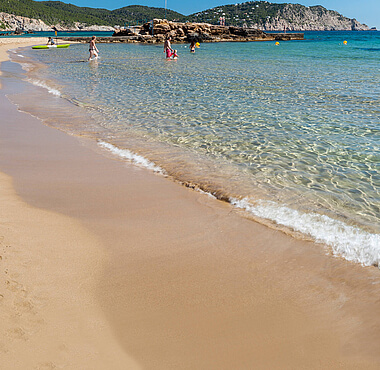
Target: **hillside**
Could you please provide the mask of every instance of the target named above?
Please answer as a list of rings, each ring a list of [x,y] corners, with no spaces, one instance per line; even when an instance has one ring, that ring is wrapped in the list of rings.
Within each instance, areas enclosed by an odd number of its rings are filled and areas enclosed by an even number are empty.
[[[69,26],[78,22],[82,24],[91,25],[105,25],[109,26],[141,23],[154,18],[164,18],[165,14],[165,9],[134,5],[125,7],[111,11],[106,9],[101,9],[84,7],[80,7],[58,1],[47,1],[19,0],[0,0],[0,12],[2,12],[19,16],[42,20],[45,24],[53,25],[60,24],[64,26]],[[168,20],[183,18],[182,14],[167,9],[166,15]]]
[[[337,11],[328,10],[321,6],[314,6],[308,7],[297,4],[276,4],[265,1],[252,1],[239,4],[220,6],[190,15],[187,19],[194,22],[204,22],[214,24],[218,22],[220,17],[225,17],[225,25],[232,25],[257,28],[263,30],[284,30],[284,28],[295,31],[316,30],[364,30],[369,29],[366,25],[362,25],[354,19],[350,19],[341,15]]]
[[[225,17],[225,25],[257,28],[263,30],[292,30],[296,31],[313,30],[365,30],[369,28],[365,25],[361,24],[354,19],[347,18],[335,11],[328,10],[321,6],[306,7],[298,4],[275,4],[264,1],[252,1],[239,4],[220,6],[187,16],[170,10],[166,11],[166,18],[169,20],[197,22],[203,22],[213,24],[218,24],[220,17]],[[13,29],[17,27],[22,29],[39,30],[52,25],[59,25],[63,29],[71,28],[82,29],[91,25],[108,26],[141,24],[154,18],[164,19],[165,15],[165,8],[156,8],[133,5],[114,10],[81,7],[57,1],[9,0],[0,0],[0,28],[7,29]],[[9,14],[40,20],[45,24],[34,21],[22,19],[14,20],[10,19]],[[7,15],[1,15],[1,11]]]

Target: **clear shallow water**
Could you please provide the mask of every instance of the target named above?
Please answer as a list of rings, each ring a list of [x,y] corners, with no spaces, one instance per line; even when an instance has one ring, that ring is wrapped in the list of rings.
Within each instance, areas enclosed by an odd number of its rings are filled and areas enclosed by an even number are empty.
[[[79,31],[75,32],[69,31],[58,31],[58,37],[90,37],[94,35],[101,37],[107,37],[112,36],[113,32],[107,31]],[[10,31],[0,31],[0,37],[14,37],[18,38],[33,37],[55,37],[55,31],[37,31],[33,33],[19,35],[9,34]]]
[[[176,45],[180,58],[176,61],[165,61],[162,46],[123,44],[99,44],[101,60],[86,63],[88,45],[72,45],[68,50],[28,51],[21,52],[25,59],[30,57],[48,67],[29,72],[29,81],[83,108],[93,119],[80,124],[76,121],[75,131],[89,132],[90,123],[99,126],[95,136],[99,139],[103,148],[130,160],[135,153],[153,162],[149,165],[164,171],[178,180],[211,193],[246,211],[254,218],[264,220],[329,245],[334,253],[367,265],[379,263],[380,253],[380,32],[310,32],[302,42],[282,42],[276,47],[273,42],[203,44],[193,56],[184,45]]]

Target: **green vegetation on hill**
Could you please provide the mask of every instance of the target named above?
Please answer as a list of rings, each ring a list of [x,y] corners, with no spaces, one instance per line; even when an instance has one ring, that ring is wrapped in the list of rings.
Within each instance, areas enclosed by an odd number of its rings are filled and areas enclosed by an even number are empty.
[[[101,17],[97,17],[94,13],[90,12],[86,14],[84,8],[77,7],[72,5],[54,1],[55,2],[39,2],[31,0],[0,0],[0,11],[7,13],[31,18],[40,19],[49,24],[54,24],[61,23],[65,25],[73,24],[75,22],[81,22],[91,24],[96,24],[100,21],[100,24],[105,24]]]
[[[133,5],[114,10],[81,7],[57,1],[11,0],[0,0],[0,11],[20,16],[39,19],[50,25],[60,24],[64,26],[71,26],[75,21],[89,26],[93,25],[122,26],[142,23],[155,18],[165,19],[165,9]],[[198,22],[204,22],[218,25],[220,17],[225,17],[225,25],[247,26],[262,25],[275,17],[279,17],[286,21],[293,22],[289,17],[300,16],[302,24],[302,16],[306,14],[307,9],[311,10],[315,17],[321,17],[327,13],[336,16],[338,20],[347,19],[334,11],[329,11],[321,6],[313,6],[308,8],[302,5],[296,4],[291,5],[292,12],[290,12],[288,3],[276,4],[265,1],[251,1],[239,4],[233,4],[220,6],[187,16],[170,10],[166,11],[167,20]]]
[[[245,22],[254,23],[259,23],[268,18],[268,17],[272,17],[287,4],[275,4],[264,1],[254,1],[238,4],[224,5],[193,14],[187,17],[189,21],[198,22],[204,22],[214,24],[218,23],[220,17],[224,17],[227,25],[241,25]]]
[[[49,25],[54,24],[71,25],[75,22],[79,22],[88,25],[105,25],[112,26],[116,25],[133,24],[138,22],[150,20],[154,18],[164,18],[165,14],[165,9],[134,5],[125,7],[111,11],[106,9],[101,9],[84,7],[80,7],[58,1],[44,1],[22,0],[0,0],[0,12],[2,12],[31,18],[40,19]],[[183,18],[182,14],[167,9],[166,15],[167,19],[171,20]]]
[[[265,1],[251,1],[239,4],[233,4],[220,6],[193,14],[187,17],[188,20],[194,22],[204,22],[214,24],[218,23],[220,17],[224,17],[226,25],[244,26],[245,25],[250,26],[256,24],[264,24],[273,17],[279,17],[286,21],[292,22],[295,19],[288,19],[290,15],[286,10],[289,4],[285,3],[278,4]],[[331,16],[336,16],[340,21],[347,19],[335,11],[328,10],[321,5],[307,7],[299,4],[292,4],[292,15],[296,14],[301,18],[306,15],[306,10],[308,9],[313,13],[315,17],[322,17],[328,14]]]
[[[156,18],[165,18],[165,9],[133,5],[114,10],[80,7],[58,1],[11,0],[0,0],[0,12],[4,12],[21,16],[43,20],[46,24],[55,24],[70,25],[76,22],[84,23],[88,25],[107,25],[109,26],[131,24]],[[166,16],[168,20],[202,22],[207,22],[213,24],[218,24],[220,16],[224,16],[226,20],[226,25],[241,25],[247,21],[259,22],[266,19],[269,16],[274,16],[279,9],[283,8],[287,4],[272,4],[265,1],[255,1],[240,4],[220,6],[187,16],[181,14],[167,9]]]
[[[126,23],[135,23],[143,21],[148,21],[156,18],[165,19],[165,8],[158,8],[143,6],[136,5],[132,5],[111,11],[111,17],[115,24],[109,24],[112,25],[116,24],[119,25],[123,25]],[[184,16],[177,12],[170,10],[166,10],[166,18],[169,20],[178,20],[183,18]]]

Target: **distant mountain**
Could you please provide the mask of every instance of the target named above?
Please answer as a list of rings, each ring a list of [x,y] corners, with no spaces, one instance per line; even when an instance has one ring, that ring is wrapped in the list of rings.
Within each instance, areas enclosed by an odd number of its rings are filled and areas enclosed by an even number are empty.
[[[328,10],[321,6],[314,6],[308,7],[298,4],[277,4],[264,1],[252,1],[244,3],[220,6],[190,15],[187,19],[194,22],[203,22],[215,24],[219,21],[220,17],[225,17],[225,25],[231,25],[251,27],[263,30],[284,30],[284,29],[300,31],[311,30],[368,30],[368,26],[361,24],[354,19],[350,19],[341,15],[337,11]]]
[[[166,16],[168,20],[199,22],[218,24],[220,17],[225,17],[225,25],[243,26],[257,28],[263,30],[295,30],[299,31],[308,30],[365,30],[370,29],[365,25],[361,24],[354,19],[347,18],[335,11],[328,10],[321,6],[308,7],[297,4],[276,4],[265,1],[251,1],[239,4],[220,6],[187,16],[171,10],[166,10]],[[25,17],[40,20],[45,23],[47,28],[51,25],[59,25],[63,28],[82,28],[94,25],[103,26],[119,26],[139,24],[155,18],[165,18],[165,9],[133,5],[114,10],[100,9],[85,7],[81,7],[57,1],[9,0],[0,0],[0,28],[14,28],[16,23],[22,29],[24,23],[38,31],[38,21],[10,20],[8,14]],[[1,16],[1,12],[7,13],[7,16]]]

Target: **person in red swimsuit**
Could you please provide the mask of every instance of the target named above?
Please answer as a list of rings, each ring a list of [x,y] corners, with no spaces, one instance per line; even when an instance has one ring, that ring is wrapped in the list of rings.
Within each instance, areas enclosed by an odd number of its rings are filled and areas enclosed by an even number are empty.
[[[170,35],[165,41],[164,46],[164,52],[166,53],[166,57],[168,60],[172,56],[173,50],[171,47],[171,42],[170,44],[171,39]]]

